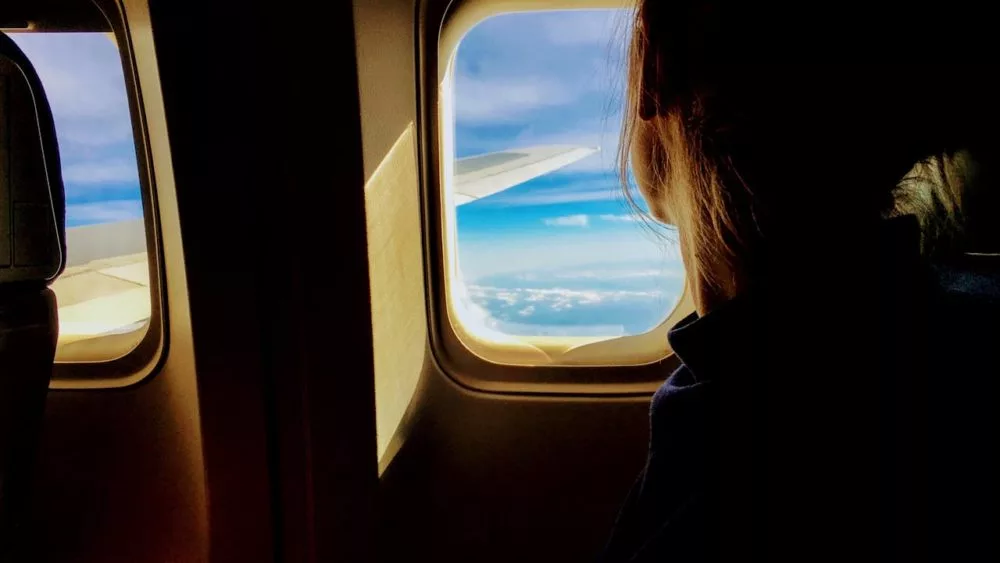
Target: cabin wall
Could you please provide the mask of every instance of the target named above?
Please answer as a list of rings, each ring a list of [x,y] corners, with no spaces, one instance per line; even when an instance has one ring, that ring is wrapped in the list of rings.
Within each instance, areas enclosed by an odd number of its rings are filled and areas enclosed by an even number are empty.
[[[415,53],[415,7],[412,0],[359,0],[354,2],[355,30],[362,123],[369,264],[370,268],[375,368],[376,413],[379,457],[384,458],[413,395],[424,363],[427,334],[419,180],[417,160]]]

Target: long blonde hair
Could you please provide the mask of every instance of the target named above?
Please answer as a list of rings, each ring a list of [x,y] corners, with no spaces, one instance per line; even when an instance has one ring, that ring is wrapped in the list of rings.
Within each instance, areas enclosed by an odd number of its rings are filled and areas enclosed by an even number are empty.
[[[659,47],[658,42],[666,38],[656,36],[646,18],[650,3],[643,3],[636,12],[628,52],[628,65],[624,111],[618,157],[619,174],[627,201],[634,211],[642,213],[633,191],[628,185],[634,141],[640,128],[652,128],[651,136],[659,141],[641,149],[649,151],[644,160],[647,168],[639,174],[647,183],[646,197],[665,207],[682,207],[695,211],[690,214],[676,214],[670,219],[684,241],[685,260],[701,264],[714,264],[723,267],[703,268],[704,281],[718,289],[734,285],[736,280],[721,278],[717,272],[736,272],[742,270],[740,259],[747,247],[733,201],[736,196],[735,190],[744,190],[749,197],[749,187],[740,180],[732,186],[722,186],[717,164],[707,158],[702,136],[696,124],[704,117],[702,104],[692,103],[685,109],[678,103],[661,108],[661,97],[649,90],[651,81],[656,86],[663,86],[663,79],[649,80],[649,73],[665,73],[665,67],[650,68],[648,52]],[[644,105],[655,105],[655,117],[642,114]],[[680,187],[668,192],[667,185]]]

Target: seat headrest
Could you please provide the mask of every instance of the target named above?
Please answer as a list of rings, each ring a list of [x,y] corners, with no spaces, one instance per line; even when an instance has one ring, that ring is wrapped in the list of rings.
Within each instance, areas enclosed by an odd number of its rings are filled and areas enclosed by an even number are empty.
[[[65,198],[55,128],[51,110],[40,80],[34,68],[22,51],[8,36],[0,31],[0,289],[11,284],[48,284],[60,274],[65,265]]]

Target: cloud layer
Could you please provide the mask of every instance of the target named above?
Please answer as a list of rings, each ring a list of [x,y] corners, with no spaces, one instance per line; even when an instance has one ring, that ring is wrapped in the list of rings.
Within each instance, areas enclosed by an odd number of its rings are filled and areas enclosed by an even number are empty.
[[[497,300],[508,306],[515,306],[521,303],[531,303],[546,306],[556,311],[569,309],[574,307],[612,302],[618,302],[628,299],[656,300],[664,296],[663,290],[648,290],[644,291],[630,290],[587,289],[583,290],[555,287],[546,289],[534,288],[511,288],[471,285],[467,287],[469,296],[475,300]]]
[[[483,326],[512,335],[611,336],[643,333],[657,326],[674,307],[679,297],[681,284],[667,284],[659,288],[635,289],[625,289],[612,287],[577,289],[559,286],[544,288],[535,287],[495,286],[473,284],[465,288],[466,306]],[[623,279],[631,278],[624,271]]]
[[[684,288],[684,272],[674,261],[639,262],[594,264],[586,267],[554,267],[494,275],[458,285],[458,299],[480,324],[508,334],[521,335],[555,334],[567,336],[578,335],[610,335],[643,333],[658,325],[675,306]]]

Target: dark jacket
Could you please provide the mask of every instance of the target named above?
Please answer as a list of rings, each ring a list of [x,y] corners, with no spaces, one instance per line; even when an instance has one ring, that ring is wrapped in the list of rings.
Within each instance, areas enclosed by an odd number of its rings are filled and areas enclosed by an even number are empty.
[[[997,305],[997,285],[986,276],[956,268],[932,268],[920,262],[915,222],[890,222],[878,242],[850,254],[776,267],[761,285],[703,317],[688,316],[669,332],[670,344],[682,363],[652,398],[651,435],[647,463],[624,504],[602,561],[996,561],[997,489],[996,391]]]

